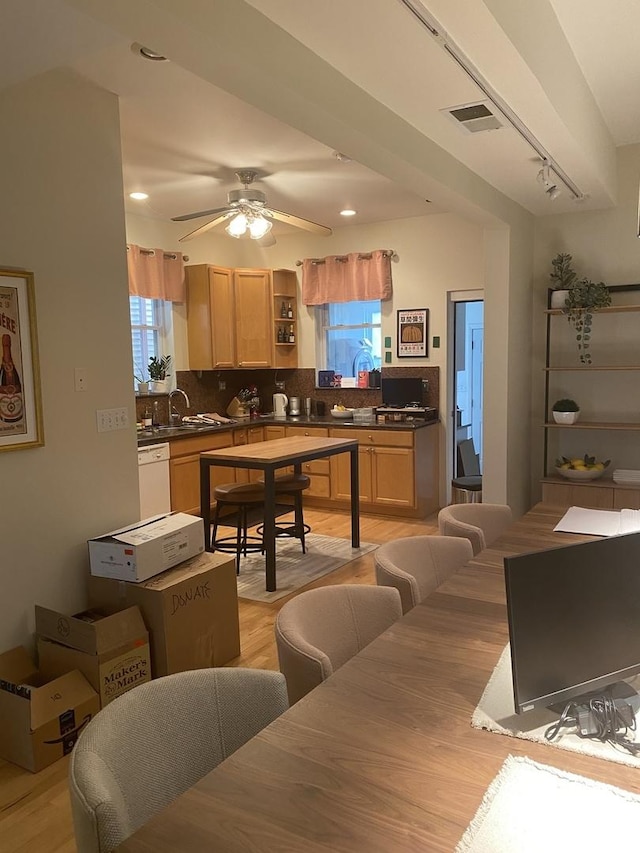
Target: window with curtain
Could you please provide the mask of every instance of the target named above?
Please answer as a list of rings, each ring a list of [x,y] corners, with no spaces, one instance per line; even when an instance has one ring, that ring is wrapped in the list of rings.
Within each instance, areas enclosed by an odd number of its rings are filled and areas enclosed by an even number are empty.
[[[370,370],[381,367],[382,360],[381,311],[381,300],[332,303],[318,306],[316,310],[317,338],[318,343],[316,355],[317,369],[330,369],[347,378],[357,376],[359,370]]]
[[[134,375],[144,381],[148,380],[147,365],[151,357],[171,354],[170,340],[171,336],[171,326],[170,319],[171,303],[166,303],[162,300],[129,295]]]

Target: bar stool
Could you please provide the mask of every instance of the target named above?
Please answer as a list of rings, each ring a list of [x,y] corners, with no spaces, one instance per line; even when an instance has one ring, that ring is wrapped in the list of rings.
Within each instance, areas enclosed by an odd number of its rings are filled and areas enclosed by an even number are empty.
[[[309,475],[293,473],[289,474],[275,475],[275,492],[276,500],[283,496],[291,496],[294,500],[293,507],[295,515],[293,523],[280,522],[275,524],[275,538],[286,536],[300,539],[303,554],[306,554],[305,535],[310,532],[310,525],[304,524],[302,494],[310,485],[310,479]],[[258,534],[263,535],[263,527],[261,524],[257,529]],[[264,480],[260,480],[259,484],[264,485]]]
[[[453,504],[464,503],[482,503],[482,477],[479,464],[479,458],[475,451],[473,439],[466,439],[459,442],[457,448],[458,470],[461,475],[452,479],[452,500]]]
[[[248,535],[248,512],[250,508],[262,507],[264,503],[264,485],[259,483],[229,483],[216,486],[214,490],[214,497],[216,501],[210,544],[212,550],[227,553],[236,553],[236,570],[239,575],[240,557],[250,552],[260,552],[264,551],[262,535]],[[218,526],[221,518],[222,511],[228,508],[234,509],[236,517],[236,535],[217,537]]]

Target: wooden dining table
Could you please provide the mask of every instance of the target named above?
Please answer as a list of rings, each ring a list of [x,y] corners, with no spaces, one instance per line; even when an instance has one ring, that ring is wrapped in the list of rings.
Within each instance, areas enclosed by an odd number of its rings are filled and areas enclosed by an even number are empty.
[[[209,850],[218,853],[293,853],[451,853],[472,819],[487,788],[509,754],[527,756],[539,762],[619,786],[637,794],[640,790],[640,777],[636,768],[536,743],[472,728],[470,719],[508,638],[503,571],[503,557],[587,540],[593,537],[552,532],[564,509],[537,505],[499,538],[330,677],[140,829],[118,849],[130,853],[202,853]]]
[[[323,458],[346,452],[350,453],[351,539],[353,548],[360,547],[358,440],[301,436],[292,436],[285,438],[204,452],[200,454],[200,483],[201,513],[204,523],[207,550],[212,550],[210,532],[211,516],[210,469],[213,465],[261,470],[264,474],[263,542],[265,550],[266,591],[276,591],[276,510],[275,473],[280,468],[293,466],[295,474],[300,474],[302,463],[315,459]]]

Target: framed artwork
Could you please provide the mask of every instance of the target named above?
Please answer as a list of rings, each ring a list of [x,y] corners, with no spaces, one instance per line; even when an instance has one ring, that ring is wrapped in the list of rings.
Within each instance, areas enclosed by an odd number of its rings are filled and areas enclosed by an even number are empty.
[[[37,447],[44,445],[41,401],[35,302],[34,277],[31,272],[0,268],[0,452]]]
[[[426,357],[428,353],[428,325],[429,309],[402,309],[397,311],[397,357]]]

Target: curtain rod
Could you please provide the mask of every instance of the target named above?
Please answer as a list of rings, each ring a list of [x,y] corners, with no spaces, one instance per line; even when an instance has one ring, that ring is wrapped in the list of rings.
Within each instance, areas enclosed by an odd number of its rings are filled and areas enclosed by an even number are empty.
[[[178,256],[176,253],[164,252],[162,256],[166,259],[176,260]],[[140,248],[140,253],[148,255],[154,255],[156,250],[152,249],[148,249]],[[184,254],[182,257],[183,261],[188,262],[190,257]],[[127,251],[129,251],[129,246],[127,246]]]
[[[371,259],[373,253],[360,253],[358,256],[358,260]],[[388,250],[382,250],[383,257],[391,257],[395,254],[395,250],[390,249]],[[312,264],[321,264],[325,263],[325,258],[311,258],[310,260]],[[342,256],[335,256],[335,261],[345,262],[349,259],[347,255]],[[296,266],[301,266],[305,262],[302,260],[296,260]]]

